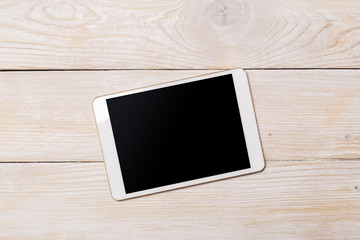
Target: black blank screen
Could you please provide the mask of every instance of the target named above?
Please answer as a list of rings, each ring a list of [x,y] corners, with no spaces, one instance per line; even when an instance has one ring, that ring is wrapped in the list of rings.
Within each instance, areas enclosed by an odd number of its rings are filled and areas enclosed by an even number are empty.
[[[232,76],[232,74],[134,94],[107,99],[107,103],[126,193],[130,193],[162,186],[230,172],[250,168],[250,164],[247,151]]]

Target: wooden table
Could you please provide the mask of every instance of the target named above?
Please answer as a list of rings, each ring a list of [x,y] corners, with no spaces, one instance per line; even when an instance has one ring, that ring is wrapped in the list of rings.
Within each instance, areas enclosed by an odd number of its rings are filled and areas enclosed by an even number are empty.
[[[0,239],[7,239],[221,239],[360,239],[360,2],[356,0],[335,1],[291,0],[232,0],[212,1],[190,0],[168,1],[99,1],[41,0],[23,1],[3,0],[0,6]],[[186,188],[120,202],[114,201],[110,195],[91,105],[95,96],[236,67],[245,68],[249,77],[267,168],[261,173]]]

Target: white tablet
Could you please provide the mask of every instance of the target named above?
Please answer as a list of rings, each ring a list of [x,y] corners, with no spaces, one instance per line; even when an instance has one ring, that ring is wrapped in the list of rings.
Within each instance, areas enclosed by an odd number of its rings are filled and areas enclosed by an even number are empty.
[[[220,72],[143,88],[98,97],[94,99],[93,106],[110,187],[112,195],[116,200],[120,200],[231,177],[261,171],[264,167],[264,160],[250,91],[246,73],[241,69]]]

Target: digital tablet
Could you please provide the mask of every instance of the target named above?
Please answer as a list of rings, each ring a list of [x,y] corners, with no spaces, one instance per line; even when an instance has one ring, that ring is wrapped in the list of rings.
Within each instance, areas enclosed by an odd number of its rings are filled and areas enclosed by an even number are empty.
[[[93,106],[111,193],[114,199],[119,200],[140,196],[231,177],[261,171],[264,167],[264,160],[250,90],[246,74],[243,70],[238,69],[200,76],[98,97],[94,99]]]

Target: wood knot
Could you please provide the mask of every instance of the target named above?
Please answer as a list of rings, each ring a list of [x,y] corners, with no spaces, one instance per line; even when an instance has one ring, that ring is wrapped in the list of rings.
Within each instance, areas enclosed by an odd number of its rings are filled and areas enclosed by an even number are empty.
[[[60,27],[65,28],[72,28],[91,24],[100,19],[89,7],[81,5],[75,1],[63,0],[59,0],[57,1],[43,1],[36,5],[31,8],[32,10],[29,15],[30,20],[34,22],[42,24],[44,26],[48,25]]]
[[[349,134],[347,134],[343,137],[347,140],[351,140],[354,138]]]
[[[71,21],[75,19],[76,19],[76,8],[73,6],[66,2],[56,2],[55,4],[47,6],[46,5],[43,9],[45,13],[46,14],[47,14],[49,18],[65,21]]]
[[[222,0],[220,1],[212,1],[209,6],[208,9],[208,14],[214,24],[215,24],[222,27],[226,27],[234,25],[242,19],[244,14],[246,14],[249,10],[248,4],[246,1],[232,0]]]

